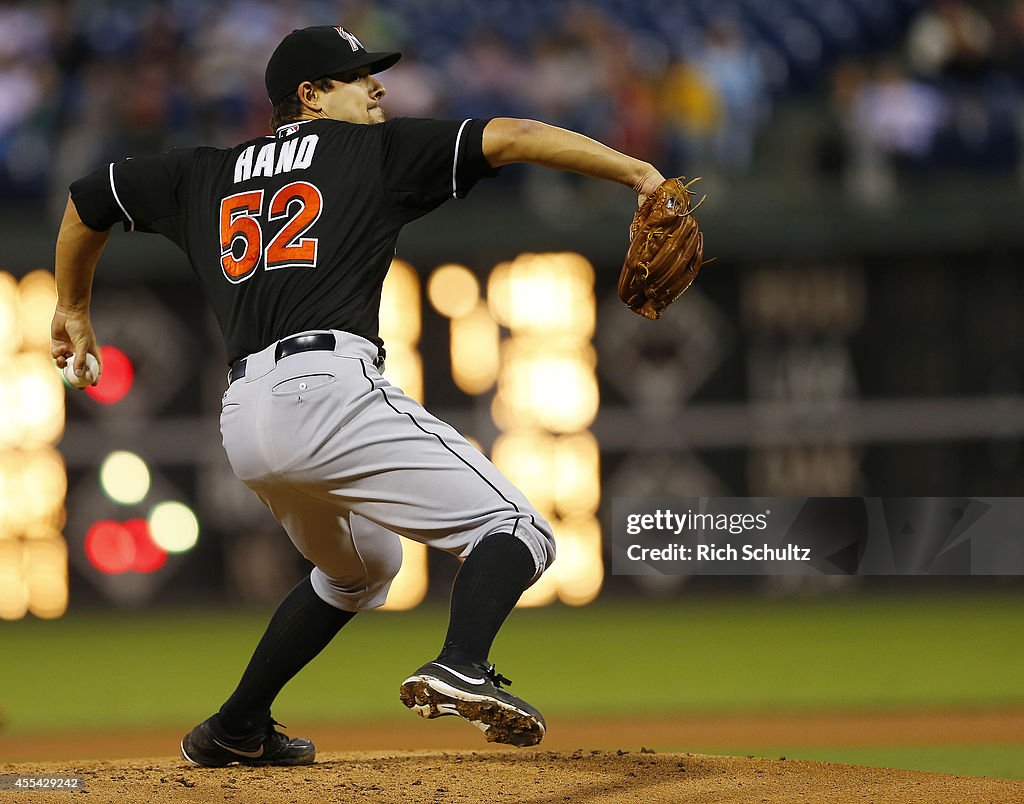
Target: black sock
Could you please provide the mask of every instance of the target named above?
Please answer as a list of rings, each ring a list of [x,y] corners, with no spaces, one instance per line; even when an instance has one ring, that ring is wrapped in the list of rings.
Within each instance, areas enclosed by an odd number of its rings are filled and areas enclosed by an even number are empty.
[[[314,591],[308,576],[290,592],[276,610],[235,691],[220,709],[220,724],[228,735],[242,736],[263,728],[270,716],[271,704],[285,684],[301,669],[319,654],[355,613],[340,610],[323,601]]]
[[[449,625],[444,645],[438,658],[469,662],[485,662],[496,634],[536,572],[535,560],[524,542],[510,534],[500,533],[487,536],[480,541],[463,563],[453,584]]]

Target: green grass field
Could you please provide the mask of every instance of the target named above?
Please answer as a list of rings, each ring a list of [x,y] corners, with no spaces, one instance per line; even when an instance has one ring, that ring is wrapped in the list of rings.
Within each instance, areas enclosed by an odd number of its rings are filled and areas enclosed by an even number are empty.
[[[580,609],[557,607],[515,612],[496,643],[492,658],[549,717],[690,712],[916,709],[1023,706],[1024,702],[1024,598],[1020,592],[921,597],[886,596],[785,600],[743,599],[682,599],[668,603],[606,601]],[[230,692],[271,611],[258,612],[194,612],[69,615],[52,623],[32,620],[0,624],[0,705],[9,733],[105,727],[177,725],[201,719]],[[408,717],[392,700],[401,676],[435,654],[444,633],[446,612],[437,606],[408,612],[360,614],[281,697],[277,709],[296,719],[387,719]],[[1024,778],[1024,746],[814,748],[770,746],[677,746],[682,750],[715,750],[721,753],[775,755]]]

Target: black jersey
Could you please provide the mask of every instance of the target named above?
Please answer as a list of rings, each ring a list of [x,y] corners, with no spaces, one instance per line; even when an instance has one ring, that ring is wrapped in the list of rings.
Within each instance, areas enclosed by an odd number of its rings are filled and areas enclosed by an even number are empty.
[[[483,120],[449,121],[398,118],[378,125],[360,125],[330,120],[313,120],[285,125],[275,135],[251,140],[230,149],[190,148],[111,164],[72,184],[71,194],[83,223],[102,232],[120,220],[127,230],[160,233],[174,242],[187,254],[220,323],[231,362],[296,332],[337,328],[369,339],[379,346],[378,321],[381,291],[401,227],[453,197],[463,197],[481,177],[497,174],[482,154]]]

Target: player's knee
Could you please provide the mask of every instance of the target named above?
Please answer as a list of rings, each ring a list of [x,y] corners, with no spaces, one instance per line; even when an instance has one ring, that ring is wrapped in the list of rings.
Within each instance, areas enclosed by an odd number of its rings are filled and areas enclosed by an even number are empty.
[[[311,582],[315,592],[323,600],[334,607],[344,611],[361,611],[381,607],[386,601],[388,592],[394,575],[370,580],[363,583],[353,584],[346,580],[332,578],[316,567],[311,573]]]
[[[529,520],[519,523],[514,534],[523,541],[529,549],[535,561],[536,572],[533,580],[538,579],[553,562],[556,554],[556,547],[552,529],[549,523],[542,517],[535,515]]]
[[[316,566],[311,573],[311,583],[318,596],[330,605],[345,611],[360,611],[380,607],[386,602],[389,589],[402,564],[402,555],[400,549],[397,553],[390,551],[378,554],[373,561],[365,563],[365,574],[361,573],[358,578],[332,575]]]

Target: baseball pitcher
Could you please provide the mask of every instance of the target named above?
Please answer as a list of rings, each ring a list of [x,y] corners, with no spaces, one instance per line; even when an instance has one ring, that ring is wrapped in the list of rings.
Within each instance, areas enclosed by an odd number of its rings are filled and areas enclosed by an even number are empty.
[[[57,305],[52,324],[52,356],[62,368],[69,362],[81,377],[89,355],[100,357],[90,315],[93,274],[112,227],[163,235],[182,249],[221,327],[230,363],[220,417],[223,445],[235,474],[266,504],[298,550],[316,566],[280,603],[236,688],[216,713],[192,729],[181,741],[182,756],[196,765],[305,765],[315,760],[313,743],[281,733],[270,706],[286,682],[315,657],[358,612],[382,605],[401,562],[400,535],[465,558],[453,586],[448,630],[439,654],[400,682],[400,701],[423,717],[460,716],[481,729],[489,741],[529,747],[542,741],[547,726],[539,711],[503,688],[509,683],[488,660],[491,643],[520,596],[554,560],[555,546],[550,526],[523,495],[466,439],[384,378],[385,346],[377,335],[381,289],[402,227],[452,198],[464,198],[479,180],[496,175],[501,165],[524,162],[592,176],[631,187],[642,202],[664,182],[656,168],[573,132],[524,119],[385,120],[385,88],[376,76],[401,58],[398,52],[368,52],[356,36],[341,27],[322,26],[293,31],[279,45],[266,65],[266,88],[272,108],[271,134],[227,148],[196,147],[108,164],[73,183],[56,244]]]

